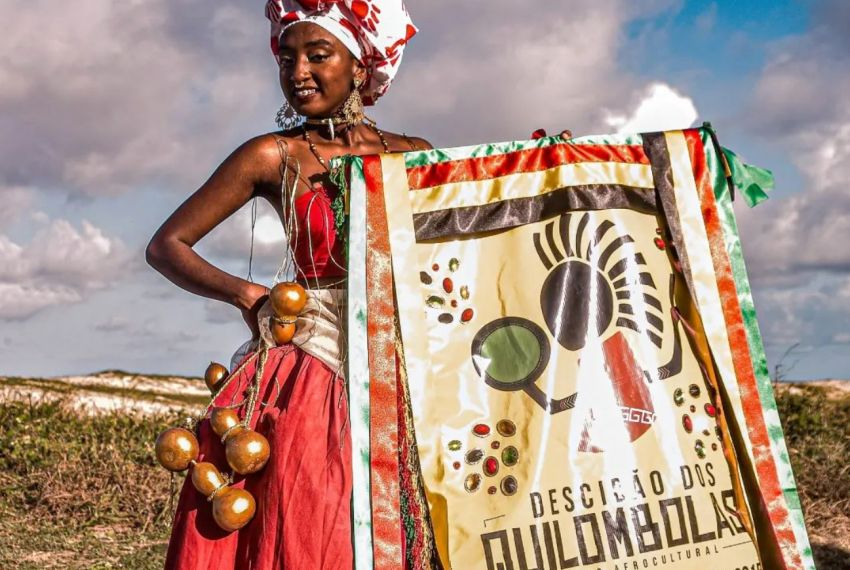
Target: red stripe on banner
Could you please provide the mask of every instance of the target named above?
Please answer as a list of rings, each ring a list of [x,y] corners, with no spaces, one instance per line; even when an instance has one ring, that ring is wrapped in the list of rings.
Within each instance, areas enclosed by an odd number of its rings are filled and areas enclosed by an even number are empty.
[[[736,375],[741,392],[742,405],[747,424],[748,432],[753,448],[760,489],[775,532],[775,538],[782,551],[786,568],[802,568],[802,561],[796,549],[796,540],[784,500],[776,466],[772,455],[769,435],[764,419],[760,398],[733,273],[727,251],[704,149],[699,131],[692,129],[684,132],[701,203],[701,207],[714,267]]]
[[[374,570],[397,570],[403,567],[403,559],[400,508],[398,442],[398,419],[393,290],[393,282],[388,229],[384,199],[383,178],[380,155],[364,157],[364,174],[366,183],[367,253],[366,259],[368,356],[370,379],[370,464],[374,562]]]
[[[587,162],[608,162],[642,164],[650,164],[642,145],[577,145],[564,143],[491,156],[450,161],[408,169],[408,182],[411,190],[423,189],[450,183],[481,181],[512,174],[541,171],[567,164]]]

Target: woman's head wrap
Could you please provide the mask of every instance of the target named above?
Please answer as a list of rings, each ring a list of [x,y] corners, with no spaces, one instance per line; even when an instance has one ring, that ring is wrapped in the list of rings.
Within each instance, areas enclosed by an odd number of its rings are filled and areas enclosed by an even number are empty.
[[[289,26],[297,22],[308,21],[319,25],[339,39],[366,68],[367,78],[360,90],[364,103],[369,106],[385,93],[397,72],[405,45],[417,32],[401,0],[267,0],[266,15],[271,22],[271,47],[275,57],[279,57],[281,33]]]

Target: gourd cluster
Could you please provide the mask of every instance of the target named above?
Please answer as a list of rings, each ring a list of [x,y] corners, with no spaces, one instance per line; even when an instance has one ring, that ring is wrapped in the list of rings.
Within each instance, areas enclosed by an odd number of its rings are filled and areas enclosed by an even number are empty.
[[[155,452],[158,462],[166,469],[172,472],[181,472],[191,468],[191,479],[194,487],[212,503],[212,515],[218,526],[229,532],[243,528],[253,517],[256,510],[256,501],[249,491],[231,486],[232,478],[221,473],[215,465],[209,462],[198,462],[199,445],[195,432],[176,426],[160,434],[156,441]],[[228,464],[235,474],[249,475],[260,471],[269,460],[270,448],[268,440],[261,434],[249,428],[246,421],[240,421],[237,410],[226,407],[212,407],[209,412],[209,421],[213,432],[220,437],[225,447],[225,456]],[[307,304],[307,294],[303,287],[295,282],[278,283],[270,292],[270,301],[273,314],[270,325],[272,336],[278,347],[290,343],[295,334],[297,318]],[[218,394],[230,380],[228,371],[222,364],[210,363],[203,379],[214,396]]]

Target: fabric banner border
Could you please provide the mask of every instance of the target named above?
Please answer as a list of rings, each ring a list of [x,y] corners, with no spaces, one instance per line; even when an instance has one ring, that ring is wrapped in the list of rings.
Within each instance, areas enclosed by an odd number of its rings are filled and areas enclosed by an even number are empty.
[[[398,409],[395,349],[395,307],[392,293],[393,283],[380,157],[374,155],[363,158],[363,172],[367,190],[366,197],[366,269],[368,310],[367,321],[368,336],[370,429],[370,463],[373,548],[375,570],[392,570],[398,567],[398,561],[403,559],[401,535],[398,432]]]
[[[363,158],[353,157],[350,163],[350,207],[348,253],[348,374],[347,378],[351,432],[352,470],[352,535],[354,551],[354,569],[359,570],[373,570],[373,549],[370,474],[370,418],[369,387],[370,383],[367,338],[366,230],[366,186],[363,174]]]
[[[702,128],[699,133],[708,169],[711,174],[716,208],[723,232],[725,246],[737,290],[740,312],[747,338],[750,357],[761,403],[761,413],[767,427],[773,459],[778,471],[778,477],[789,512],[798,550],[801,554],[803,567],[807,570],[815,570],[815,565],[787,447],[768,370],[765,352],[757,320],[753,299],[728,185],[718,154],[709,130]]]

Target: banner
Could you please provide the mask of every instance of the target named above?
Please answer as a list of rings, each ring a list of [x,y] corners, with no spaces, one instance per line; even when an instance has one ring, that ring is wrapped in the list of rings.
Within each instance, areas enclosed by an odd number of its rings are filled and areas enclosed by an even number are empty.
[[[353,178],[366,188],[368,250],[357,255],[370,290],[362,294],[367,310],[371,404],[355,421],[370,423],[356,457],[370,461],[374,567],[394,567],[385,553],[397,553],[402,545],[391,541],[399,519],[382,512],[399,503],[399,487],[388,483],[399,468],[397,440],[388,436],[396,410],[395,362],[380,364],[392,355],[391,283],[400,332],[398,348],[405,369],[417,456],[437,554],[444,568],[502,570],[574,568],[814,568],[765,366],[718,147],[706,128],[646,135],[591,137],[564,142],[560,138],[373,157],[351,163]]]

